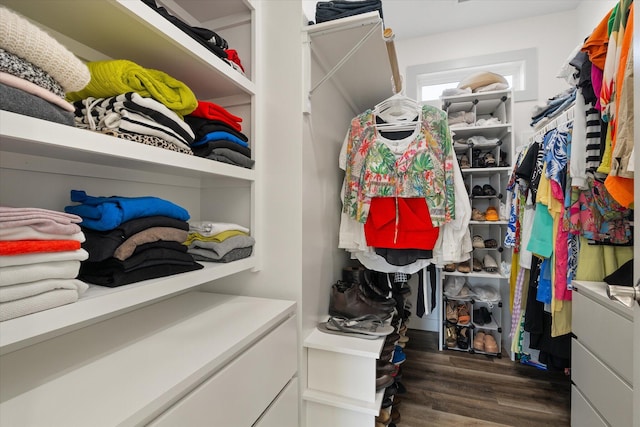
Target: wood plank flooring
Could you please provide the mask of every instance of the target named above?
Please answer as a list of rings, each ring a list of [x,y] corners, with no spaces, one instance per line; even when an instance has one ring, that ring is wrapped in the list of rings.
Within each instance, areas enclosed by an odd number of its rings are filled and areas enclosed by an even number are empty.
[[[498,358],[452,350],[438,351],[438,333],[409,329],[407,335],[410,339],[404,350],[407,358],[402,367],[402,383],[408,392],[400,396],[401,402],[399,408],[400,420],[395,424],[400,427],[499,426],[570,426],[570,377],[558,372],[544,371],[511,361],[505,351],[503,358]]]

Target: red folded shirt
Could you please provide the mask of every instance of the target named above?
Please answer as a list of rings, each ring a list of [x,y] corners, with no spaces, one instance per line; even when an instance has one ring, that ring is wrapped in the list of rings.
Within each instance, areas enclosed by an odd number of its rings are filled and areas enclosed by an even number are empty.
[[[198,117],[213,120],[218,120],[224,122],[237,131],[241,131],[241,126],[242,118],[234,115],[219,105],[206,101],[200,101],[199,99],[197,108],[189,114],[196,117]]]
[[[32,253],[53,252],[70,251],[74,251],[81,248],[81,243],[76,240],[16,240],[12,241],[0,241],[0,255],[16,255]]]
[[[439,234],[439,228],[433,226],[425,198],[374,197],[371,201],[368,217],[364,227],[367,246],[381,248],[433,250]]]

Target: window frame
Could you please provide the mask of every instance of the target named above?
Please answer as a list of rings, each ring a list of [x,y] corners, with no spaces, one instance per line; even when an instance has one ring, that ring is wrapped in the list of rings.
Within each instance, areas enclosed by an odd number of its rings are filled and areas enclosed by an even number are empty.
[[[474,69],[469,74],[477,70],[478,67],[486,67],[487,71],[492,71],[489,66],[493,65],[504,64],[516,62],[523,62],[524,66],[524,90],[514,90],[514,102],[538,100],[538,61],[537,48],[528,48],[519,50],[503,52],[431,63],[408,66],[406,71],[407,79],[407,96],[417,99],[421,99],[420,93],[422,85],[420,84],[421,76],[428,74],[445,73],[448,71],[454,71],[457,73],[465,69]],[[434,80],[433,84],[437,84]]]

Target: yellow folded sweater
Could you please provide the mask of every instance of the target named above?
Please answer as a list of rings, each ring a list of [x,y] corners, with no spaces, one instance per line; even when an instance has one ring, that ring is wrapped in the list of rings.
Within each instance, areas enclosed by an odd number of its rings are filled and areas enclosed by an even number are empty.
[[[197,99],[195,95],[187,85],[180,81],[161,71],[145,68],[129,60],[106,60],[87,63],[91,76],[91,80],[87,86],[80,91],[67,93],[67,99],[72,102],[90,97],[103,98],[119,95],[128,92],[135,92],[144,97],[153,98],[181,116],[191,113],[197,106]]]

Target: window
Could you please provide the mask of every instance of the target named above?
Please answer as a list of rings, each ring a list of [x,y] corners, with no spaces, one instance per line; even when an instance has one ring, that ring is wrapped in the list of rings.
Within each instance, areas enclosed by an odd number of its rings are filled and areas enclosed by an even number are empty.
[[[521,50],[434,63],[411,66],[407,68],[407,95],[421,102],[439,106],[439,98],[444,89],[457,87],[458,83],[466,77],[476,72],[483,71],[490,71],[504,76],[514,91],[514,100],[517,102],[537,99],[537,50],[533,48]]]

